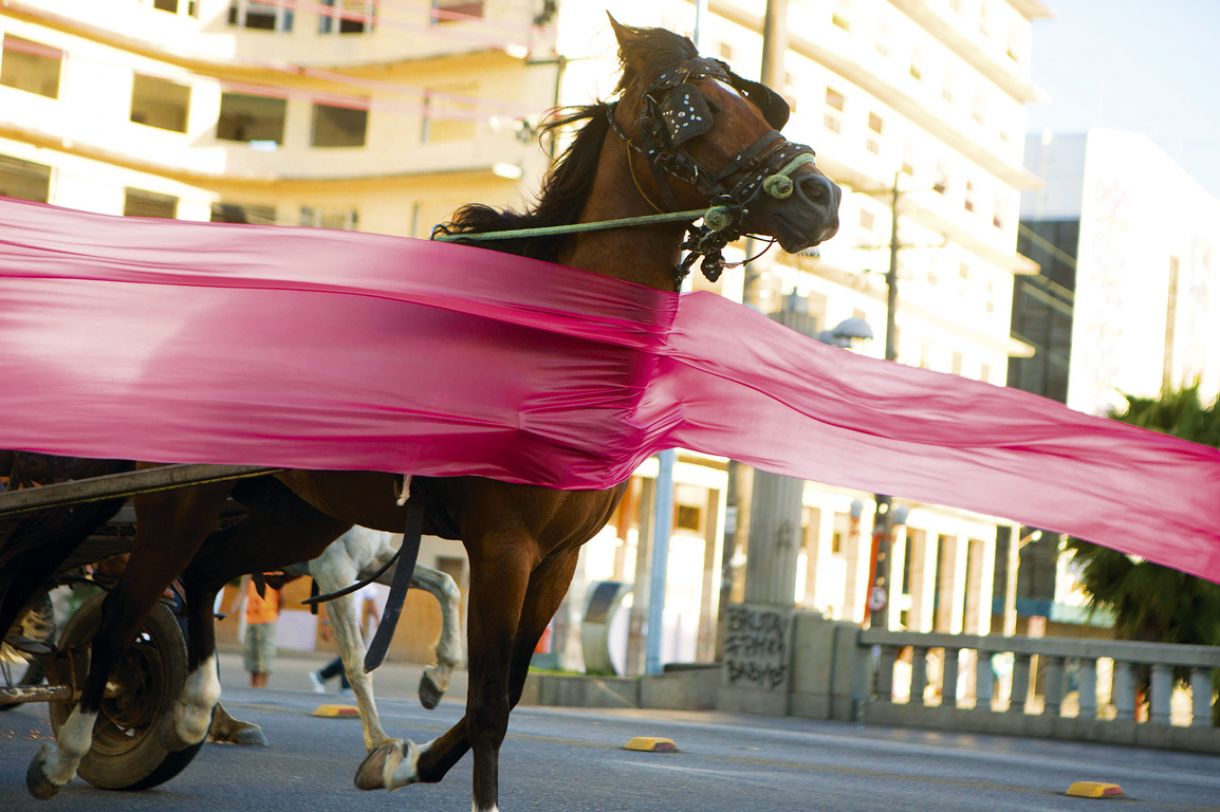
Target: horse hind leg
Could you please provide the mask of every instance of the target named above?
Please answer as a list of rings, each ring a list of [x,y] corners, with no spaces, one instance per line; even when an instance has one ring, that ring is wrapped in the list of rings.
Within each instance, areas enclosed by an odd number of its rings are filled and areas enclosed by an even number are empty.
[[[364,671],[364,645],[359,623],[359,610],[350,594],[329,601],[328,610],[346,675],[359,708],[366,750],[373,750],[385,744],[399,742],[387,735],[381,724],[374,696],[372,675]],[[356,571],[349,561],[340,560],[342,556],[323,555],[320,559],[310,562],[310,570],[321,592],[327,593],[339,590],[354,582]]]
[[[460,611],[461,593],[453,578],[446,573],[420,564],[413,575],[411,585],[427,591],[437,599],[442,615],[442,628],[436,646],[436,664],[427,666],[422,673],[419,689],[420,703],[427,709],[434,709],[447,690],[454,670],[460,666],[462,654],[461,649]]]

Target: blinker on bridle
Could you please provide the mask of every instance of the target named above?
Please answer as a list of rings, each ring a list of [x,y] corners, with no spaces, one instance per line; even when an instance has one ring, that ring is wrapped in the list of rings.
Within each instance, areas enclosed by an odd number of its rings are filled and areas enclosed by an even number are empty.
[[[625,133],[615,117],[618,101],[603,105],[611,130],[628,146],[628,166],[640,195],[656,210],[657,214],[557,226],[535,227],[481,233],[449,232],[443,224],[435,227],[429,239],[446,242],[476,242],[552,236],[683,221],[687,221],[687,236],[680,246],[688,254],[675,269],[675,288],[679,287],[696,260],[702,258],[701,271],[714,283],[728,264],[723,257],[723,248],[743,235],[748,206],[761,192],[777,200],[787,199],[795,190],[792,174],[800,167],[816,160],[812,147],[787,141],[779,132],[790,118],[789,105],[767,86],[736,76],[723,61],[696,56],[661,74],[645,93],[645,107],[640,119],[641,143],[636,143]],[[773,129],[739,152],[725,167],[713,172],[684,150],[684,143],[709,131],[715,123],[709,105],[693,81],[710,78],[726,82],[758,107]],[[663,172],[704,192],[711,204],[706,210],[664,211],[645,194],[635,176],[632,151],[644,157],[656,176]],[[659,187],[671,209],[678,206],[669,187],[657,176]],[[744,173],[744,177],[731,187],[725,185],[733,176]]]
[[[788,142],[780,133],[791,113],[784,99],[763,84],[741,78],[719,60],[695,57],[660,75],[646,91],[639,126],[641,143],[636,143],[624,131],[615,117],[617,102],[605,106],[611,129],[636,153],[645,158],[657,177],[662,172],[694,187],[707,196],[712,205],[702,216],[702,225],[689,225],[686,239],[681,246],[688,253],[674,272],[679,286],[695,262],[701,258],[701,271],[713,282],[719,278],[726,264],[722,253],[725,246],[743,235],[748,206],[762,193],[780,201],[791,196],[795,185],[791,175],[801,166],[814,163],[815,153],[810,146]],[[694,81],[713,79],[725,82],[757,106],[773,129],[736,154],[725,167],[711,171],[686,151],[684,144],[711,130],[715,121],[708,103]],[[668,186],[658,177],[660,190],[669,209],[678,207]],[[629,153],[628,160],[638,191],[657,212],[663,211],[639,186]],[[741,175],[736,183],[728,185],[733,177]]]

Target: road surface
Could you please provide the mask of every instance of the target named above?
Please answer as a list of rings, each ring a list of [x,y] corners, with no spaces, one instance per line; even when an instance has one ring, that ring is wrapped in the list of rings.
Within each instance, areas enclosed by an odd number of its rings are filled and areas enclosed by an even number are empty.
[[[1014,810],[1220,810],[1220,757],[1028,739],[949,734],[792,719],[700,713],[521,708],[514,713],[501,761],[501,807],[506,810],[562,812],[581,810],[697,810],[701,812],[752,810],[936,810]],[[77,780],[50,802],[38,803],[25,794],[23,772],[49,730],[44,706],[33,705],[0,714],[0,810],[134,810],[300,812],[327,810],[469,810],[470,762],[468,757],[439,785],[405,787],[393,793],[358,791],[351,782],[363,751],[356,719],[317,719],[308,714],[321,701],[343,701],[307,692],[304,674],[320,660],[282,658],[268,690],[245,688],[238,658],[226,654],[222,671],[227,703],[234,715],[262,724],[272,744],[267,750],[208,744],[182,776],[142,794],[99,791]],[[390,664],[381,676],[383,721],[389,731],[421,741],[433,738],[461,716],[462,680],[436,711],[424,711],[409,693],[419,672],[417,668]],[[1127,798],[1118,802],[1067,798],[1061,793],[1076,779],[1121,783]],[[621,746],[635,735],[671,736],[682,750],[675,754],[630,753]]]

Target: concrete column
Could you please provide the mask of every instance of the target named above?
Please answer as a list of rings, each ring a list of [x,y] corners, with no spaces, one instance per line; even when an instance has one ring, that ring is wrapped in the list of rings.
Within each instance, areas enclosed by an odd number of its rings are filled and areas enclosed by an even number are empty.
[[[639,531],[636,551],[633,602],[629,615],[628,638],[625,668],[627,675],[635,676],[643,673],[645,639],[644,634],[648,609],[648,588],[650,575],[652,527],[652,507],[655,491],[655,481],[651,479],[642,479],[639,503]]]
[[[850,532],[845,542],[846,573],[843,618],[857,623],[862,621],[871,553],[873,528],[872,524],[866,525],[862,519],[853,519]]]
[[[714,661],[717,632],[717,602],[719,581],[722,530],[720,519],[722,512],[722,490],[709,488],[705,510],[706,522],[704,531],[705,545],[700,601],[700,611],[695,660],[702,662]]]
[[[919,586],[919,595],[917,600],[912,597],[919,610],[917,620],[913,611],[912,630],[923,632],[932,632],[936,627],[935,598],[939,575],[938,568],[939,561],[938,554],[939,538],[927,531],[920,531]],[[913,571],[912,578],[917,578]]]
[[[769,604],[791,607],[794,603],[797,559],[800,543],[802,500],[804,481],[759,470],[755,472],[753,500],[749,532],[749,550],[746,565],[745,602],[751,604]]]

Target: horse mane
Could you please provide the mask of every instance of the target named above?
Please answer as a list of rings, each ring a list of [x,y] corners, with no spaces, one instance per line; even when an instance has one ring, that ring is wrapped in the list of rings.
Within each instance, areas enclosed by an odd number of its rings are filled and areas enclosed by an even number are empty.
[[[612,106],[604,101],[592,104],[568,108],[563,114],[544,125],[543,134],[553,134],[560,128],[584,121],[574,139],[545,177],[536,203],[529,211],[521,212],[510,209],[499,209],[482,204],[468,204],[457,210],[450,221],[437,226],[432,233],[451,235],[570,225],[576,222],[592,187],[603,142],[609,130],[609,116]],[[549,261],[556,260],[563,235],[491,241],[457,240],[460,242]]]
[[[495,208],[481,204],[468,204],[455,212],[451,221],[436,226],[432,235],[455,235],[569,225],[576,222],[590,193],[613,108],[612,104],[600,101],[589,105],[564,108],[564,112],[544,125],[543,134],[555,136],[558,129],[584,121],[575,137],[545,178],[535,206],[526,212]],[[625,95],[644,88],[644,83],[663,71],[697,55],[697,50],[689,39],[660,28],[636,28],[615,24],[620,43],[621,77],[615,92]],[[564,235],[480,242],[476,240],[457,240],[464,243],[555,262]]]

